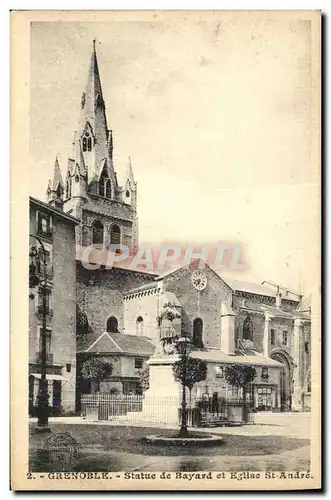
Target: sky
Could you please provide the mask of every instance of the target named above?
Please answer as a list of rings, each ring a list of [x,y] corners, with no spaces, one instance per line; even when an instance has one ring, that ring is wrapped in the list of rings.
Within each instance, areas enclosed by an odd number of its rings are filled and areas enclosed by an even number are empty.
[[[227,241],[240,243],[244,248],[245,270],[230,271],[233,278],[259,282],[269,280],[306,294],[311,292],[311,271],[319,250],[318,227],[319,221],[319,180],[312,162],[313,144],[311,53],[310,22],[301,19],[243,18],[238,12],[226,16],[202,13],[193,19],[189,16],[141,21],[91,22],[35,22],[31,24],[30,83],[30,194],[43,200],[57,154],[64,178],[74,130],[77,125],[80,98],[87,76],[93,38],[97,39],[97,53],[109,128],[113,129],[115,169],[121,184],[130,155],[138,190],[138,207],[140,242],[180,241],[199,242]]]

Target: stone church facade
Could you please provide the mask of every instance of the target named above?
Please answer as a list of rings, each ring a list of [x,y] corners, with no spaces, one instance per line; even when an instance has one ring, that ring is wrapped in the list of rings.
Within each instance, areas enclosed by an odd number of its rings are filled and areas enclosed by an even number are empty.
[[[64,183],[58,165],[54,171],[57,182],[50,182],[47,192],[48,202],[79,220],[76,229],[76,304],[77,402],[81,392],[97,390],[109,392],[138,393],[141,370],[150,365],[150,393],[159,394],[162,385],[162,392],[172,394],[179,390],[170,373],[175,354],[172,349],[173,339],[179,336],[189,336],[193,345],[191,356],[205,359],[208,364],[207,380],[195,389],[197,395],[206,390],[223,394],[230,390],[224,381],[223,369],[226,364],[245,363],[256,367],[257,376],[254,382],[254,406],[262,410],[281,409],[302,409],[309,406],[310,382],[310,315],[302,310],[301,297],[280,287],[244,283],[224,278],[208,266],[200,269],[197,262],[158,276],[152,273],[131,270],[118,267],[94,266],[90,248],[120,251],[118,246],[125,243],[134,254],[139,243],[137,205],[137,188],[130,159],[123,187],[118,183],[113,160],[113,133],[108,127],[96,52],[93,48],[86,86],[80,100],[80,114]],[[83,361],[92,358],[106,360],[114,367],[111,375],[96,387],[86,385],[78,375]],[[83,252],[91,266],[82,263]],[[52,189],[53,185],[62,186],[59,190]]]

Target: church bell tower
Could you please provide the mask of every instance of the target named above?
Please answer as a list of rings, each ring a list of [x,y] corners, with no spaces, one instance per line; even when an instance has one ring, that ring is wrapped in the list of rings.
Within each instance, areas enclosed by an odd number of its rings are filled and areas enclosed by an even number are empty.
[[[74,133],[65,181],[62,185],[63,191],[63,209],[82,221],[76,229],[76,244],[85,247],[92,245],[108,249],[112,245],[124,244],[133,249],[138,245],[137,184],[134,178],[130,157],[128,163],[127,170],[123,186],[119,186],[113,160],[113,131],[108,128],[106,112],[106,106],[103,95],[95,43],[94,39],[93,43],[86,83],[79,101],[79,114],[77,128]],[[48,187],[48,198],[50,201],[50,191]]]

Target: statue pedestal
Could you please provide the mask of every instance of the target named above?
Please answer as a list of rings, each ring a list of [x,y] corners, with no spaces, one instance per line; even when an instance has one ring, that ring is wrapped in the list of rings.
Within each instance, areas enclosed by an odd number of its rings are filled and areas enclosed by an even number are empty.
[[[145,394],[147,396],[171,396],[178,397],[181,392],[181,385],[174,380],[173,372],[172,368],[174,363],[179,360],[179,355],[158,355],[150,358],[147,363],[148,363],[150,371],[149,382],[150,387]]]
[[[150,358],[148,362],[150,370],[150,388],[145,392],[144,397],[142,417],[144,421],[158,424],[179,425],[179,410],[181,402],[181,384],[174,380],[172,368],[174,362],[179,359],[178,355],[159,355]]]

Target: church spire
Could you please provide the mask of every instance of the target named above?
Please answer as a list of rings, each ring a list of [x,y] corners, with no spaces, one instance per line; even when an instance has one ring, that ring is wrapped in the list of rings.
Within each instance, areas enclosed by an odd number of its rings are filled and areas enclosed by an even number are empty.
[[[75,163],[82,164],[81,150],[88,177],[88,185],[91,186],[91,183],[98,183],[102,174],[106,171],[115,189],[117,188],[117,180],[114,172],[112,158],[112,145],[109,140],[109,132],[107,124],[106,111],[105,102],[104,102],[96,49],[96,40],[93,40],[93,44],[86,84],[81,97],[78,128],[74,140],[74,159]]]
[[[131,189],[134,190],[136,185],[136,181],[135,183],[133,172],[131,160],[130,155],[128,158],[128,163],[126,173],[126,182],[129,182]]]
[[[64,186],[58,158],[56,155],[53,172],[53,178],[49,181],[46,195],[48,203],[58,208],[63,209],[63,200]]]

